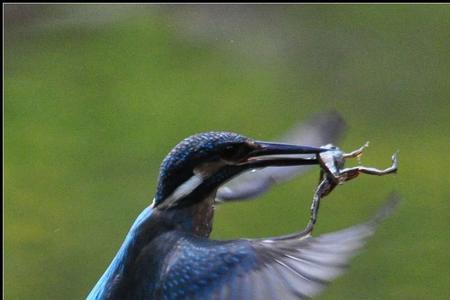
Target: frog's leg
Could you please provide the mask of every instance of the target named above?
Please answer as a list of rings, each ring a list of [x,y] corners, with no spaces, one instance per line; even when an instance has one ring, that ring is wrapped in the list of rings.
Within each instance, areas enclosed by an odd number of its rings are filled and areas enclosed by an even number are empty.
[[[319,183],[318,183],[319,185],[326,176],[324,171],[321,167],[319,177]]]
[[[382,170],[376,168],[360,166],[360,167],[347,168],[340,170],[340,173],[338,179],[342,182],[348,181],[355,178],[356,177],[360,174],[364,174],[375,175],[381,176],[397,172],[398,164],[397,153],[395,153],[392,157],[392,165],[386,169]]]
[[[302,236],[311,234],[317,221],[318,214],[320,205],[320,200],[331,192],[335,188],[337,184],[330,178],[325,175],[322,180],[317,187],[315,192],[313,198],[310,210],[310,219],[305,229],[302,233]]]
[[[369,141],[364,144],[364,145],[357,149],[352,152],[348,153],[344,153],[343,156],[345,158],[354,158],[359,156],[363,153],[364,149],[368,147],[369,145]]]

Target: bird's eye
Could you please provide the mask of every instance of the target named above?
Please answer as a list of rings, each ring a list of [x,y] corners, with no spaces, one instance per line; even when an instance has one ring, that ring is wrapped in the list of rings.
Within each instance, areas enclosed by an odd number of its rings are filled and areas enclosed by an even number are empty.
[[[246,156],[248,152],[249,149],[243,145],[239,145],[235,144],[236,145],[228,145],[223,148],[220,152],[220,157],[226,160],[231,161],[237,161]]]

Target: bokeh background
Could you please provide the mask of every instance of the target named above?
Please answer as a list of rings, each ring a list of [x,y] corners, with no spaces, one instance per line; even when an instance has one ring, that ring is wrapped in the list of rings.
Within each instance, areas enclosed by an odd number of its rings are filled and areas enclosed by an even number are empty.
[[[393,189],[403,195],[403,201],[395,215],[385,222],[364,251],[354,261],[348,273],[334,282],[319,299],[450,299],[450,208],[449,139],[450,117],[450,5],[17,5],[7,4],[5,8],[4,98],[5,168],[4,229],[5,299],[79,299],[86,296],[113,257],[135,217],[153,198],[160,161],[179,140],[194,133],[209,130],[231,130],[265,141],[274,139],[298,122],[320,111],[338,110],[349,124],[347,134],[339,145],[349,151],[370,139],[371,145],[362,159],[363,164],[384,167],[389,166],[391,153],[399,149],[400,169],[398,175],[377,178],[366,176],[340,187],[322,204],[317,232],[328,232],[363,221],[371,215]],[[277,187],[256,201],[224,205],[217,210],[213,236],[220,239],[271,236],[292,232],[306,225],[311,197],[318,175],[316,171]]]

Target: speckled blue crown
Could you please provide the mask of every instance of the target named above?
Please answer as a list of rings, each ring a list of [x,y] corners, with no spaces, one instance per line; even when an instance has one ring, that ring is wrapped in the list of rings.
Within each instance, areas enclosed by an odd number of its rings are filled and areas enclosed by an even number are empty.
[[[160,173],[157,191],[155,198],[157,204],[174,191],[174,189],[187,180],[193,175],[193,168],[207,157],[211,156],[222,146],[232,143],[239,143],[248,139],[244,136],[230,132],[206,132],[193,135],[183,140],[172,149],[162,162],[160,169]]]

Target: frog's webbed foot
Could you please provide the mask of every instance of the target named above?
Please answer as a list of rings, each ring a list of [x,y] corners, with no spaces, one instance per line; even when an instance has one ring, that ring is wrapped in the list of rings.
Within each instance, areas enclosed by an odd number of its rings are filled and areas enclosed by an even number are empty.
[[[397,157],[399,152],[395,152],[397,153],[394,153],[391,159],[392,159],[392,165],[389,167],[383,170],[377,169],[378,168],[360,166],[351,168],[347,168],[343,169],[340,170],[339,179],[341,183],[348,181],[355,178],[356,177],[360,174],[364,174],[375,175],[381,176],[393,173],[396,173],[398,168],[398,161]]]

